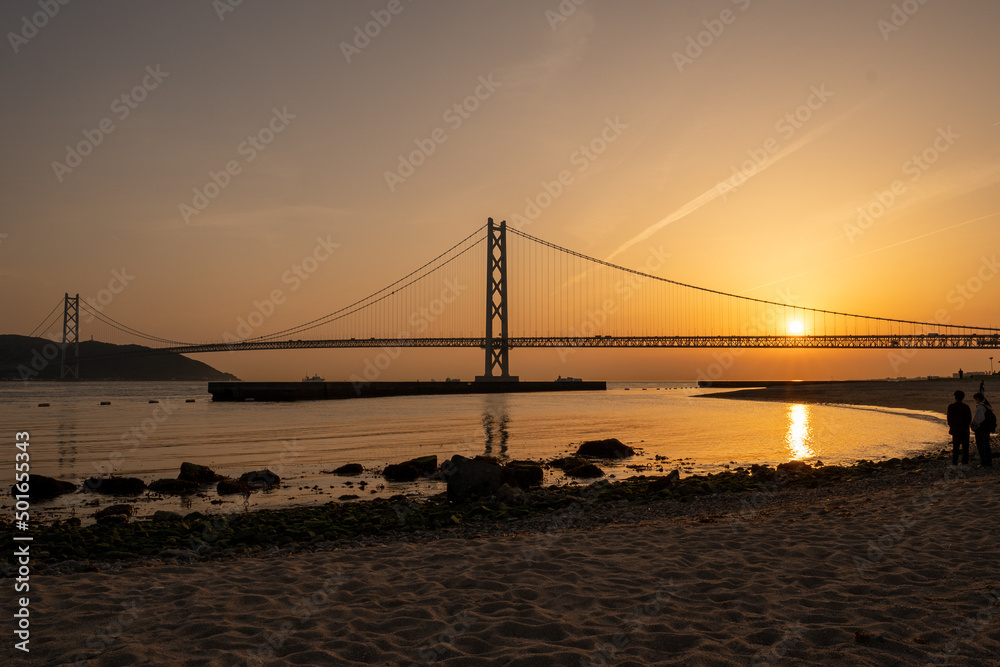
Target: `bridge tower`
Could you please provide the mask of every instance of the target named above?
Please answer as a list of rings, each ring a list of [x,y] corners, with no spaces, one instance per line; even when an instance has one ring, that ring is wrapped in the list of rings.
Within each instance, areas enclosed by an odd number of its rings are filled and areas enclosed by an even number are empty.
[[[518,377],[509,375],[508,314],[507,294],[508,296],[507,267],[506,220],[496,224],[493,219],[489,218],[487,254],[485,353],[485,375],[476,377],[476,382],[518,382]]]
[[[72,297],[66,292],[64,303],[64,315],[63,334],[61,350],[60,379],[64,380],[71,375],[75,379],[80,380],[79,367],[79,293]],[[67,350],[73,346],[72,358],[67,360]]]

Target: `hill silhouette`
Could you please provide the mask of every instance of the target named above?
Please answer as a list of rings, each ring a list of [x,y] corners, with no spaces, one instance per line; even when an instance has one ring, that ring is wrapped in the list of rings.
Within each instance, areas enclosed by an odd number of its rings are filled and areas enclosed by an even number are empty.
[[[80,378],[84,380],[199,381],[215,381],[238,380],[236,376],[218,370],[209,365],[178,354],[159,354],[146,347],[137,345],[119,345],[97,341],[82,341],[80,345]],[[47,339],[17,335],[0,335],[0,379],[6,380],[19,379],[59,380],[61,345]]]

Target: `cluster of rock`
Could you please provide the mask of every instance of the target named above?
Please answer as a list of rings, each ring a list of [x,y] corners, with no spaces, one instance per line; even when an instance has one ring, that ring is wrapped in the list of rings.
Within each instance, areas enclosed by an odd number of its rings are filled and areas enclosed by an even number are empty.
[[[540,486],[544,478],[544,471],[540,465],[530,462],[514,461],[504,464],[493,458],[479,456],[470,459],[456,454],[442,466],[442,472],[447,482],[447,499],[453,503],[461,503],[480,498],[504,495],[513,495],[513,489],[525,490],[533,486]]]
[[[160,479],[147,484],[138,478],[114,476],[101,478],[93,477],[84,482],[87,489],[107,495],[124,496],[134,496],[149,491],[165,495],[186,495],[195,493],[212,484],[216,484],[216,490],[219,495],[248,494],[261,490],[268,490],[280,486],[280,477],[267,469],[244,473],[237,479],[218,474],[209,467],[188,462],[183,462],[177,477]]]
[[[165,495],[189,495],[200,491],[209,485],[216,484],[216,490],[219,495],[241,494],[247,496],[256,491],[273,489],[280,486],[280,476],[266,469],[248,472],[235,479],[217,474],[209,467],[184,461],[176,478],[159,479],[147,484],[139,478],[116,476],[88,478],[83,485],[84,489],[111,496],[137,496],[147,491]],[[41,475],[31,474],[28,479],[29,489],[29,499],[33,502],[53,499],[61,495],[75,492],[79,487],[74,483]],[[119,504],[110,506],[95,513],[97,521],[103,523],[126,523],[135,513],[135,508],[130,505]],[[11,492],[13,496],[19,494],[15,485]]]
[[[583,442],[572,456],[549,461],[551,466],[561,469],[567,477],[591,479],[602,477],[606,474],[601,468],[587,459],[598,459],[617,460],[633,456],[636,453],[634,449],[622,443],[616,438]]]
[[[456,455],[439,466],[437,455],[424,456],[384,467],[382,475],[388,482],[412,482],[422,478],[447,482],[447,499],[455,504],[492,496],[509,498],[532,487],[542,486],[546,467],[559,468],[568,478],[601,478],[606,473],[589,459],[619,460],[636,454],[633,449],[616,439],[584,442],[572,456],[552,460],[545,465],[531,461],[502,461],[481,455],[472,458]],[[184,461],[176,478],[162,478],[147,484],[139,478],[118,476],[92,477],[85,481],[84,489],[111,496],[137,496],[147,491],[165,495],[187,495],[197,493],[213,483],[219,495],[241,495],[248,497],[252,492],[280,487],[280,476],[266,469],[245,473],[238,478],[225,477],[205,466]],[[29,479],[31,501],[51,499],[77,490],[77,484],[34,474]],[[132,505],[118,504],[101,510],[94,515],[98,522],[127,523],[136,512]],[[363,465],[350,463],[329,472],[343,476],[355,476],[364,473]],[[175,520],[171,512],[157,512],[158,520]],[[357,498],[349,495],[340,499]]]
[[[209,467],[186,462],[181,465],[177,479],[160,479],[142,487],[139,492],[144,489],[166,495],[185,495],[194,493],[211,484],[216,483],[216,490],[219,495],[232,495],[239,494],[247,496],[256,491],[267,490],[280,486],[280,477],[267,469],[245,473],[236,479],[217,474]],[[112,478],[100,478],[100,484],[93,490],[114,495],[136,495],[134,490],[140,488],[136,482],[143,483],[135,478]],[[135,513],[131,505],[113,505],[98,512],[94,515],[98,522],[127,523],[129,518]],[[159,511],[153,517],[154,521],[180,520],[180,515],[172,512]],[[126,493],[115,492],[121,489],[127,489]]]
[[[821,461],[816,462],[815,467],[805,462],[796,460],[781,463],[774,467],[764,465],[752,464],[749,469],[737,468],[735,472],[747,472],[755,479],[759,481],[779,481],[786,478],[797,478],[824,467]]]
[[[136,513],[137,509],[134,505],[126,504],[115,504],[98,511],[93,516],[99,524],[127,524]],[[159,510],[152,515],[152,521],[158,523],[163,522],[180,521],[205,518],[202,514],[196,512],[185,516],[173,511]],[[80,520],[76,518],[67,520],[66,524],[74,520],[76,526],[80,526]]]
[[[415,458],[401,463],[386,466],[381,475],[389,482],[410,482],[423,478],[447,482],[447,496],[450,502],[461,503],[474,499],[495,496],[512,497],[522,491],[543,484],[545,467],[559,468],[567,477],[584,478],[598,478],[604,476],[605,472],[588,459],[616,460],[635,455],[635,450],[616,439],[587,441],[581,445],[573,456],[553,460],[544,465],[534,461],[512,461],[504,463],[497,459],[485,456],[467,457],[456,455],[439,466],[437,457],[433,455]],[[337,474],[356,474],[362,470],[359,464],[350,464],[332,471]],[[355,473],[339,472],[349,468]]]

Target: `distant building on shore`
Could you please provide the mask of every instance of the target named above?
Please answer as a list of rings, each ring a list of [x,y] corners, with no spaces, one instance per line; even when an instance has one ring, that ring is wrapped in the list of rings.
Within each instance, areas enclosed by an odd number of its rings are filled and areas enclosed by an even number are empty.
[[[964,377],[969,379],[973,378],[984,377],[988,377],[989,373],[986,371],[967,371],[963,373]],[[961,379],[959,373],[954,373],[952,377],[955,379]]]

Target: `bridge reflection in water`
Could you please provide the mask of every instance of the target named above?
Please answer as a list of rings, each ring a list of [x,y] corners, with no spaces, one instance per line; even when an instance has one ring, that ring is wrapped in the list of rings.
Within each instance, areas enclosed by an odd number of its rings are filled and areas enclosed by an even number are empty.
[[[484,431],[485,451],[485,456],[498,456],[502,458],[507,458],[509,434],[508,427],[510,419],[507,404],[503,397],[499,396],[496,401],[491,401],[483,408],[482,421]],[[494,446],[498,446],[499,451],[494,453]]]

